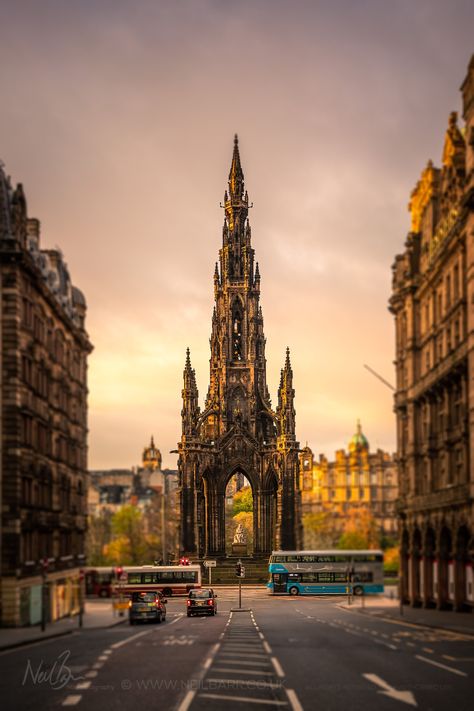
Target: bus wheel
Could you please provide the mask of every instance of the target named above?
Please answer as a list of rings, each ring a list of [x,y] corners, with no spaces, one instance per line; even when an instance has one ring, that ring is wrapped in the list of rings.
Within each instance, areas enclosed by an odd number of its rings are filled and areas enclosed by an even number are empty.
[[[358,585],[359,586],[355,586],[353,590],[353,594],[359,596],[363,595],[364,593],[363,587]]]
[[[289,594],[293,596],[297,596],[299,593],[299,591],[297,587],[293,586],[289,589]]]
[[[165,588],[163,591],[163,595],[166,597],[172,597],[172,590],[169,588]]]

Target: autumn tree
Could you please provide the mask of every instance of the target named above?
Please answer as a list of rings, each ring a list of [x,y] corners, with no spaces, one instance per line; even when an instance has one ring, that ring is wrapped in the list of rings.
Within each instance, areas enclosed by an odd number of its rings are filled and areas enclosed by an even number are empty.
[[[88,527],[86,537],[86,553],[88,565],[93,566],[102,566],[106,564],[105,548],[110,542],[112,533],[111,524],[112,515],[108,510],[104,510],[97,515],[88,517]]]
[[[372,549],[380,547],[381,540],[380,533],[376,520],[368,509],[352,507],[347,512],[344,519],[342,534],[336,546],[341,549]]]
[[[236,493],[233,498],[233,507],[232,514],[234,517],[238,514],[242,512],[253,512],[253,499],[252,490],[250,486],[244,486],[238,491]]]
[[[305,549],[327,549],[334,548],[341,534],[341,527],[339,519],[333,514],[329,512],[321,512],[319,513],[308,513],[303,515],[303,525],[304,545]]]
[[[154,533],[145,533],[145,526],[142,512],[136,507],[132,505],[125,505],[112,516],[112,540],[105,548],[105,552],[108,563],[112,565],[142,565],[153,562],[159,550],[159,539]]]

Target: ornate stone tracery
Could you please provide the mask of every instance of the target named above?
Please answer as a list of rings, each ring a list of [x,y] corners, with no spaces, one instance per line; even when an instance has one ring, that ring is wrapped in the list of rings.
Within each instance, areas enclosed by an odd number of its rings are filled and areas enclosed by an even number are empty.
[[[301,537],[298,444],[295,434],[293,375],[288,349],[282,372],[276,412],[272,408],[266,380],[265,342],[262,311],[259,305],[260,289],[260,272],[254,258],[248,214],[249,205],[236,136],[227,192],[224,198],[225,216],[222,245],[214,274],[215,307],[212,317],[210,383],[203,412],[199,408],[196,380],[188,349],[184,371],[182,435],[179,445],[179,475],[181,522],[181,551],[199,557],[225,555],[225,489],[235,472],[245,475],[252,489],[254,513],[254,554],[268,554],[273,548],[294,549],[300,545]]]

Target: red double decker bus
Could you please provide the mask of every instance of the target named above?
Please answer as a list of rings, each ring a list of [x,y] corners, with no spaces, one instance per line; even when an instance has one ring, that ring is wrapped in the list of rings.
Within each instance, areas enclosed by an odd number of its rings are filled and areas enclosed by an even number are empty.
[[[113,593],[113,589],[114,585],[120,577],[123,571],[122,567],[114,568],[109,566],[107,567],[89,567],[85,569],[84,578],[85,576],[85,588],[87,597],[111,597]]]
[[[201,587],[201,565],[184,564],[186,565],[160,566],[147,565],[138,567],[131,567],[125,566],[118,582],[114,584],[115,594],[127,595],[136,591],[161,591],[166,598],[175,595],[187,595],[190,590]]]

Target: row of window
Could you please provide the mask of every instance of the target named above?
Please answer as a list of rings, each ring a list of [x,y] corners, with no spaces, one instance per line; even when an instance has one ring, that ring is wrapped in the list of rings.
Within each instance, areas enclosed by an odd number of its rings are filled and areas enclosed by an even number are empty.
[[[127,580],[128,584],[153,584],[192,583],[197,582],[198,571],[184,571],[162,571],[143,573],[128,573]]]
[[[350,563],[351,561],[358,562],[381,562],[383,559],[383,555],[378,553],[355,553],[351,555],[343,554],[320,555],[322,554],[298,554],[300,555],[287,554],[275,555],[271,556],[271,563]]]
[[[428,343],[424,350],[424,363],[422,363],[422,367],[424,366],[425,372],[427,372],[445,357],[449,355],[461,342],[462,336],[461,320],[459,316],[454,322],[454,325],[449,325]]]
[[[288,583],[297,582],[304,584],[317,583],[348,583],[348,575],[344,572],[320,572],[318,573],[292,573],[288,575]],[[356,572],[351,577],[351,582],[365,582],[363,583],[373,582],[373,572]]]
[[[45,558],[84,554],[84,536],[82,532],[78,531],[61,531],[55,536],[52,532],[34,531],[23,531],[21,535],[20,544],[20,562],[24,563],[28,561],[38,561]]]
[[[47,510],[52,510],[54,493],[57,489],[57,485],[53,481],[51,474],[47,472],[36,478],[26,476],[22,477],[21,500],[22,505],[28,507],[30,506]],[[71,482],[68,477],[64,476],[60,480],[58,493],[60,509],[66,512],[82,513],[85,507],[84,496],[84,491],[82,481],[78,481],[75,489],[71,486]]]
[[[43,398],[50,401],[74,420],[81,419],[84,410],[82,394],[80,393],[73,395],[67,385],[63,382],[54,380],[49,369],[45,367],[44,363],[37,363],[31,357],[24,355],[22,358],[22,380]]]
[[[82,446],[75,440],[67,438],[62,435],[57,436],[53,447],[53,441],[52,430],[40,421],[29,415],[21,414],[21,430],[20,434],[22,444],[31,447],[37,452],[46,456],[55,458],[73,468],[82,468],[84,457]]]
[[[53,331],[52,321],[47,322],[46,317],[43,318],[37,313],[36,308],[31,300],[24,296],[22,303],[22,323],[24,327],[33,332],[34,336],[40,343],[44,345],[55,360],[65,366],[71,373],[73,377],[82,380],[84,375],[85,362],[85,358],[81,358],[79,351],[71,348],[71,344],[67,341],[63,333],[59,330]]]

